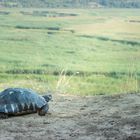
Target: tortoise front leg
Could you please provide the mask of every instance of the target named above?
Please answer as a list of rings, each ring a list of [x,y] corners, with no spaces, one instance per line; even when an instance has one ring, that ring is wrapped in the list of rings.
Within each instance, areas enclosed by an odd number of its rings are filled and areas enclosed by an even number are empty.
[[[47,103],[46,105],[41,108],[38,112],[38,115],[42,116],[46,116],[44,115],[48,112],[49,106]]]
[[[2,113],[0,113],[0,119],[7,119],[8,118],[8,114]]]

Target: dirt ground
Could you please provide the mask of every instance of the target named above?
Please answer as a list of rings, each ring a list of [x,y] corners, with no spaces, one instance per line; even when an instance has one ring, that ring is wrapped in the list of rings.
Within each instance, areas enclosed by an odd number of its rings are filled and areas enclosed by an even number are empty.
[[[50,102],[50,108],[49,112],[45,117],[41,117],[36,114],[31,114],[22,116],[14,117],[8,118],[10,119],[0,120],[0,140],[140,140],[140,94],[131,94],[108,96],[101,96],[85,97],[73,96],[57,94],[53,96],[53,102]]]

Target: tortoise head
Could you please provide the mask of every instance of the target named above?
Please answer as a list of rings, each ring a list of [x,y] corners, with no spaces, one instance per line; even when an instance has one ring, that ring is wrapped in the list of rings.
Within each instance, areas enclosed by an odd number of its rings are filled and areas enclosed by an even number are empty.
[[[51,95],[47,95],[41,96],[47,101],[45,102],[50,102],[48,101],[52,100],[52,95],[50,94]]]

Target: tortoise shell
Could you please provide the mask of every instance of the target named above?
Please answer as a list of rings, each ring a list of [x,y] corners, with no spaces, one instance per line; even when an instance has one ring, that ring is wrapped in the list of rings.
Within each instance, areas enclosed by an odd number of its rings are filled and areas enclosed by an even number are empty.
[[[5,90],[0,93],[0,113],[10,114],[17,115],[15,114],[20,114],[36,112],[44,106],[47,105],[47,101],[43,97],[39,95],[34,91],[30,89],[18,88],[9,88]]]

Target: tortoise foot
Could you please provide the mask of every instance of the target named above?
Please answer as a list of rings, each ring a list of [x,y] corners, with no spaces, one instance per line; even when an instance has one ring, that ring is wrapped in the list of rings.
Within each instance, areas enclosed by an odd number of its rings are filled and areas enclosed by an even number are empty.
[[[0,113],[0,119],[7,119],[8,117],[8,115],[3,113]]]

